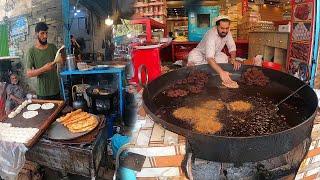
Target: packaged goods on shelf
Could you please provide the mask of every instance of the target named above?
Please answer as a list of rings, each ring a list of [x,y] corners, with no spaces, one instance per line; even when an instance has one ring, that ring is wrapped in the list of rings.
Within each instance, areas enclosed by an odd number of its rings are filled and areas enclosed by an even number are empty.
[[[257,22],[246,22],[238,25],[238,37],[241,39],[248,39],[248,33],[251,32],[271,32],[276,31],[276,29],[274,23],[270,21],[259,21]]]
[[[135,5],[134,3],[135,12],[135,16],[140,17],[146,17],[154,19],[154,20],[164,24],[166,24],[167,16],[167,7],[166,0],[150,0],[144,1],[140,0],[136,0]]]
[[[261,20],[261,17],[259,13],[258,12],[254,12],[250,11],[252,12],[246,12],[243,16],[240,22],[240,24],[248,22],[257,22]]]

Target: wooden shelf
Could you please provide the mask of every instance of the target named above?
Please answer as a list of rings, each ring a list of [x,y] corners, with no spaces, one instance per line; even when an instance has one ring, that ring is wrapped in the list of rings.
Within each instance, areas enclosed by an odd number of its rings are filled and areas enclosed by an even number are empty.
[[[187,21],[188,19],[188,17],[184,17],[170,18],[171,17],[167,18],[167,21]]]
[[[166,25],[154,20],[151,18],[138,18],[140,19],[135,19],[131,20],[131,24],[142,24],[146,25],[147,42],[151,42],[151,38],[152,34],[151,30],[154,29],[164,29],[164,34],[165,38],[167,36],[166,29]]]
[[[166,14],[162,12],[163,13],[153,13],[153,15],[158,16],[162,16],[162,15],[167,17],[167,14]]]
[[[150,23],[152,29],[164,29],[166,26],[165,25],[154,20],[150,18],[141,18],[139,19],[135,19],[131,20],[131,23],[134,24],[146,24]]]
[[[271,61],[272,58],[274,62],[282,65],[282,70],[284,70],[286,66],[286,63],[288,55],[288,49],[289,35],[288,33],[276,32],[260,33],[262,32],[250,32],[249,35],[249,59],[251,59],[257,55],[259,54],[263,56],[265,60]]]
[[[165,5],[164,2],[152,2],[154,3],[150,3],[147,5],[154,6]]]
[[[165,5],[165,3],[163,2],[153,2],[151,3],[135,3],[133,7],[143,7],[154,6],[158,6]]]
[[[143,13],[142,16],[153,16],[155,14],[151,13]]]
[[[143,7],[148,7],[150,5],[146,4],[134,4],[133,8],[134,7],[136,8]]]

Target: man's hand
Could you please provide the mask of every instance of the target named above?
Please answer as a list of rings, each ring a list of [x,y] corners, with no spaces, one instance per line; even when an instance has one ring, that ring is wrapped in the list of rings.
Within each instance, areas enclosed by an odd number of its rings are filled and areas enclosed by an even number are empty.
[[[233,64],[233,70],[239,70],[241,66],[241,63],[233,59],[231,60],[231,64]]]
[[[230,88],[237,88],[240,86],[236,83],[238,82],[233,81],[230,77],[230,76],[229,72],[225,71],[216,63],[215,62],[213,58],[209,58],[208,61],[209,65],[218,73],[222,81],[222,84],[227,87]]]
[[[226,71],[221,71],[219,74],[220,77],[223,82],[230,83],[232,82],[232,79],[230,77],[230,73]]]
[[[236,81],[233,81],[230,77],[230,73],[226,71],[222,71],[219,75],[222,81],[222,84],[227,87],[230,88],[238,88],[239,86]]]
[[[54,67],[54,62],[50,62],[46,64],[45,64],[42,68],[44,72],[47,72],[53,69]]]
[[[233,66],[234,67],[233,70],[239,70],[241,66],[241,63],[237,61],[234,61]]]
[[[11,93],[10,98],[19,104],[22,104],[24,100],[21,99],[12,94]]]
[[[27,69],[27,74],[26,72],[27,77],[36,77],[40,75],[49,71],[50,71],[55,68],[55,62],[50,62],[46,64],[40,68],[36,69]]]

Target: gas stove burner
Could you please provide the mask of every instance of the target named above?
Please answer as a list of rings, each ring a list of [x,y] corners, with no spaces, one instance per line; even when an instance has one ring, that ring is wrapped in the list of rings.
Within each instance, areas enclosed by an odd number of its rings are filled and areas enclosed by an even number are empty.
[[[88,87],[87,92],[88,96],[91,98],[92,102],[92,109],[95,114],[99,112],[100,113],[109,112],[107,113],[112,113],[115,108],[114,109],[115,103],[115,98],[118,92],[116,88],[103,87],[99,86],[93,86],[89,88]]]

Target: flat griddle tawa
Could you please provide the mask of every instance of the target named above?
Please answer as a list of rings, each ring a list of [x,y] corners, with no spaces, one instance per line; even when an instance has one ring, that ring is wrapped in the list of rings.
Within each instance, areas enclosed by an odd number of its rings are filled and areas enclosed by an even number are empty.
[[[72,140],[78,138],[87,134],[93,131],[99,124],[93,129],[89,131],[87,131],[80,133],[73,133],[68,130],[68,128],[67,128],[60,123],[56,121],[55,121],[50,127],[47,132],[48,138],[52,140]],[[96,116],[96,117],[100,124],[100,120],[99,117]]]

